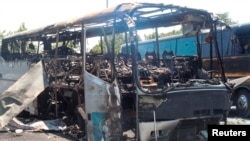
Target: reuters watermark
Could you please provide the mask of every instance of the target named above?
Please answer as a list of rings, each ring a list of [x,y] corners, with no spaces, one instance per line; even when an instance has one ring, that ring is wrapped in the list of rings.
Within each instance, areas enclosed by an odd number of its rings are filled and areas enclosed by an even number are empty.
[[[223,139],[225,138],[230,139],[234,138],[235,139],[240,139],[240,141],[249,141],[250,135],[250,125],[208,125],[208,141],[214,141],[216,139]]]

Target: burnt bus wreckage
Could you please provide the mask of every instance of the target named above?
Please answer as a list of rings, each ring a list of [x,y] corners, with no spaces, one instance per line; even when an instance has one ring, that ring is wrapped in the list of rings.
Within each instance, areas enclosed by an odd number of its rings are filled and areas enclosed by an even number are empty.
[[[37,29],[23,32],[2,39],[2,55],[6,61],[19,57],[25,58],[32,66],[22,77],[0,95],[0,127],[6,126],[14,117],[21,116],[24,111],[30,111],[27,107],[31,104],[35,110],[29,114],[44,119],[63,119],[68,128],[77,125],[77,132],[72,128],[76,133],[78,138],[84,138],[89,141],[99,141],[138,140],[142,141],[157,140],[171,141],[194,140],[206,140],[202,133],[206,130],[208,124],[226,124],[227,113],[230,109],[230,95],[233,85],[228,83],[225,77],[222,62],[218,51],[217,54],[221,74],[215,78],[203,69],[199,53],[195,56],[176,56],[160,58],[161,54],[153,53],[148,55],[145,60],[141,60],[137,52],[138,34],[146,29],[155,29],[156,41],[158,37],[158,32],[164,28],[178,25],[182,26],[184,36],[196,34],[198,40],[200,31],[209,28],[212,40],[211,47],[218,50],[215,33],[218,20],[206,11],[171,5],[143,3],[125,3],[118,6],[70,20],[54,24]],[[132,54],[115,54],[115,45],[117,34],[125,35],[126,43],[132,45]],[[93,52],[89,52],[87,46],[90,41],[94,41],[95,37],[99,37],[97,43],[100,43],[100,50]],[[33,49],[34,45],[37,50],[35,54],[28,54],[26,46]],[[15,53],[11,48],[18,44],[21,52]],[[79,54],[69,46],[80,46]],[[200,43],[197,39],[197,49],[200,53]],[[39,49],[44,51],[39,55]],[[111,38],[111,44],[107,42]],[[178,48],[187,49],[181,46]]]

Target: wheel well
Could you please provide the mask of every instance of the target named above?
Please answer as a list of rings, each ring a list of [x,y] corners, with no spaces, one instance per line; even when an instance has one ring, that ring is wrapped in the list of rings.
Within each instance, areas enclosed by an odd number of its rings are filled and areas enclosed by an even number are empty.
[[[231,104],[235,105],[236,104],[236,100],[238,95],[240,91],[244,90],[249,92],[250,94],[250,90],[248,88],[244,87],[239,87],[235,89],[234,89],[232,93],[231,100],[233,103]]]

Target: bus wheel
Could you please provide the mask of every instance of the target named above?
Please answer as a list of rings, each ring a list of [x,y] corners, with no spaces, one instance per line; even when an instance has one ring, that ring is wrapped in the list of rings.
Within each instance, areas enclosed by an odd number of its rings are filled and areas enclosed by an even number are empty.
[[[238,95],[236,101],[236,108],[237,112],[240,117],[245,118],[250,116],[250,93],[246,90],[240,90],[238,93]]]

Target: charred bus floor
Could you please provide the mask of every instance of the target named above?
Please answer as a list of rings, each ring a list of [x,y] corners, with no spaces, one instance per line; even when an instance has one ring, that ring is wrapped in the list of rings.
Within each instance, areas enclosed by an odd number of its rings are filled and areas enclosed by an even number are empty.
[[[67,126],[68,132],[72,133],[79,139],[83,138],[89,141],[96,141],[107,140],[111,141],[128,140],[144,141],[157,140],[171,141],[202,140],[206,138],[204,134],[208,124],[215,124],[226,123],[226,117],[230,107],[230,93],[233,86],[226,81],[215,35],[211,37],[213,41],[210,46],[217,50],[218,63],[221,68],[220,76],[213,76],[203,69],[200,56],[200,33],[202,29],[211,31],[212,36],[216,29],[217,21],[206,11],[171,5],[142,3],[131,4],[127,3],[69,21],[55,24],[35,30],[28,31],[4,38],[2,51],[7,59],[12,52],[8,49],[15,45],[20,45],[21,50],[25,51],[26,45],[30,46],[34,43],[38,43],[38,50],[41,44],[44,50],[41,56],[36,54],[28,60],[34,64],[26,74],[0,96],[1,104],[0,117],[0,127],[5,126],[11,119],[24,110],[44,120],[49,119],[62,119]],[[184,36],[197,35],[197,55],[177,55],[177,49],[169,59],[158,52],[151,52],[145,48],[145,55],[137,53],[139,32],[154,28],[157,42],[159,34],[157,29],[176,26],[182,26]],[[125,41],[132,50],[126,54],[117,54],[115,50],[116,46],[116,38],[121,35],[125,36]],[[94,40],[98,45],[89,51],[87,44],[92,38],[101,40]],[[168,51],[167,47],[161,47],[158,43],[157,48]],[[80,47],[80,52],[73,51],[74,47]],[[180,49],[189,49],[176,45]]]

